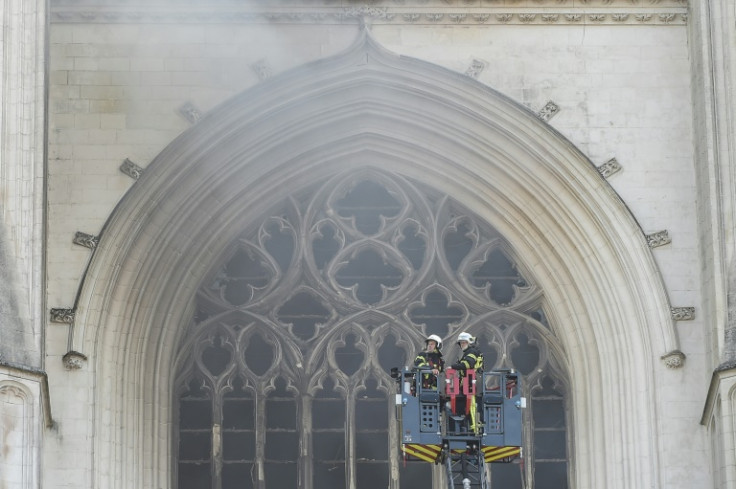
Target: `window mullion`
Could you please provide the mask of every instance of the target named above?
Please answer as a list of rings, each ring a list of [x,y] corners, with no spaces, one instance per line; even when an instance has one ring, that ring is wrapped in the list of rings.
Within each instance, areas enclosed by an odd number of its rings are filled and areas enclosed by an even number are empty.
[[[266,415],[265,411],[266,403],[266,397],[260,388],[256,394],[256,419],[255,442],[255,461],[257,477],[255,484],[255,489],[265,489],[265,460],[266,426]]]
[[[354,389],[350,389],[347,399],[346,406],[346,427],[345,431],[346,453],[346,473],[347,489],[357,489],[356,470],[355,431],[355,404],[356,402]]]

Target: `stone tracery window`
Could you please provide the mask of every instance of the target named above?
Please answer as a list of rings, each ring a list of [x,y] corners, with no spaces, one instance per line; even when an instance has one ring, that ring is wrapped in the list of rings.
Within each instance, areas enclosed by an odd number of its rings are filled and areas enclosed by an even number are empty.
[[[286,487],[406,488],[420,483],[430,488],[434,469],[428,464],[402,464],[398,450],[390,368],[409,364],[429,333],[445,338],[444,354],[451,362],[459,353],[452,339],[463,329],[477,336],[486,357],[486,368],[517,368],[524,376],[530,407],[526,413],[526,464],[492,465],[492,482],[519,489],[528,478],[536,489],[568,487],[568,424],[566,376],[562,352],[542,313],[542,292],[519,271],[511,248],[492,227],[445,195],[395,174],[370,169],[338,176],[286,199],[266,216],[256,216],[198,292],[197,311],[178,354],[175,422],[176,484],[179,489],[281,488]]]

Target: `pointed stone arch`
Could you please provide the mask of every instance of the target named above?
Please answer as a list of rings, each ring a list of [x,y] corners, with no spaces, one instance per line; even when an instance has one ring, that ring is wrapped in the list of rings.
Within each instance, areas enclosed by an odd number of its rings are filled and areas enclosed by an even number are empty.
[[[492,224],[501,233],[546,295],[545,312],[565,349],[571,379],[575,418],[575,487],[619,489],[659,487],[660,471],[641,468],[657,466],[658,441],[655,387],[642,391],[631,379],[653,386],[655,377],[663,375],[659,357],[678,348],[666,291],[644,235],[625,205],[581,152],[527,109],[469,77],[427,63],[386,52],[365,33],[354,46],[341,55],[310,64],[266,81],[216,108],[162,151],[118,206],[104,228],[79,294],[75,323],[70,334],[70,350],[87,354],[90,368],[80,372],[92,387],[96,428],[92,485],[96,487],[166,487],[170,480],[169,426],[175,347],[192,312],[195,291],[211,268],[254,215],[262,215],[286,195],[340,171],[381,166],[443,191]]]

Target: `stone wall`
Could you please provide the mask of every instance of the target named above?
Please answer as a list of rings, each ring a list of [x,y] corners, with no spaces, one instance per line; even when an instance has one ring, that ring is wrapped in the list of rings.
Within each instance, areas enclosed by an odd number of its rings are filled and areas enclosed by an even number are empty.
[[[662,447],[660,458],[661,486],[684,488],[708,486],[704,438],[692,421],[700,416],[703,399],[682,395],[683,390],[704,394],[708,364],[701,298],[699,255],[696,167],[693,157],[692,94],[688,32],[677,4],[664,6],[664,13],[676,12],[678,22],[637,22],[634,13],[624,21],[615,21],[609,12],[580,15],[606,15],[600,22],[588,17],[582,25],[571,19],[545,23],[540,16],[525,23],[513,9],[513,25],[498,21],[505,12],[491,11],[493,21],[485,24],[469,15],[457,23],[448,16],[441,21],[410,22],[418,9],[388,20],[385,11],[364,11],[375,39],[390,51],[435,63],[474,78],[538,113],[604,172],[613,192],[626,204],[651,242],[672,306],[676,307],[681,350],[687,355],[686,366],[664,378],[656,408]],[[305,22],[303,17],[279,17],[272,25],[259,22],[195,22],[188,16],[183,23],[167,15],[134,23],[117,15],[84,17],[73,11],[65,17],[55,12],[50,28],[48,206],[48,307],[72,310],[94,247],[116,205],[155,156],[192,124],[230,97],[304,63],[341,52],[358,36],[359,13],[351,11],[345,21]],[[46,347],[55,417],[61,419],[59,431],[48,437],[45,478],[49,487],[94,486],[94,469],[88,452],[95,450],[94,429],[89,420],[93,414],[94,364],[82,362],[80,371],[66,371],[61,358],[69,352],[69,321],[49,324]],[[103,447],[111,460],[128,457],[125,447]],[[101,423],[108,423],[121,413],[112,413]]]

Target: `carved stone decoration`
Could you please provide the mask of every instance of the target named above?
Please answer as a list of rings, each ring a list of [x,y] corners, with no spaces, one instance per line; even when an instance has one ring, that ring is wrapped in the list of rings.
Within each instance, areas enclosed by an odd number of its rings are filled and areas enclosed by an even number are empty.
[[[103,7],[92,10],[71,9],[65,1],[51,6],[50,18],[53,23],[163,23],[204,22],[262,24],[266,23],[309,24],[354,23],[356,19],[363,21],[369,19],[375,24],[416,22],[414,15],[424,16],[430,22],[449,25],[463,22],[483,24],[488,22],[501,24],[560,23],[574,24],[584,20],[592,24],[655,23],[662,25],[685,25],[688,20],[686,1],[674,0],[650,1],[647,12],[641,12],[638,0],[601,0],[594,13],[588,13],[585,9],[590,3],[579,1],[570,6],[568,0],[485,0],[481,2],[477,0],[393,0],[391,7],[374,6],[379,2],[372,0],[363,6],[344,7],[335,0],[322,0],[319,5],[313,5],[314,12],[301,8],[265,7],[259,4],[257,8],[235,2],[232,6],[214,13],[205,14],[201,11],[184,9],[178,12],[124,11],[107,10]],[[448,8],[457,4],[472,6],[473,12],[447,12]],[[498,8],[504,6],[514,9],[499,13]],[[540,4],[544,10],[539,12]]]
[[[121,165],[119,169],[123,173],[129,176],[135,180],[137,180],[143,175],[144,169],[135,163],[131,159],[126,158]]]
[[[251,65],[251,67],[261,81],[265,80],[273,76],[273,71],[270,66],[266,59],[260,59]]]
[[[406,22],[412,23],[416,22],[421,18],[421,14],[415,13],[410,13],[408,14],[403,14],[402,17]]]
[[[78,370],[83,367],[87,360],[87,356],[81,353],[74,351],[68,351],[62,358],[63,364],[67,370]]]
[[[465,75],[472,77],[477,79],[482,72],[486,67],[486,63],[482,61],[477,59],[473,59],[471,64],[465,72]]]
[[[661,357],[667,367],[671,369],[676,369],[682,367],[684,363],[686,356],[684,353],[678,350],[674,350],[662,356]]]
[[[99,242],[99,237],[78,231],[75,235],[73,239],[73,243],[91,249],[95,249]]]
[[[178,109],[179,113],[192,124],[196,124],[202,116],[202,114],[200,110],[190,102],[187,102]]]
[[[370,18],[375,19],[391,20],[394,14],[389,14],[387,8],[383,7],[375,7],[363,6],[361,7],[357,7],[343,8],[342,12],[341,12],[335,16],[342,19]]]
[[[75,314],[75,309],[71,308],[52,308],[50,311],[50,322],[72,324],[74,320]]]
[[[603,178],[607,178],[616,173],[622,170],[622,167],[615,158],[611,158],[611,159],[601,165],[597,167],[598,172],[602,175]]]
[[[668,244],[672,242],[667,230],[663,230],[650,234],[646,235],[647,242],[650,248],[654,248],[662,246]]]
[[[671,310],[672,318],[676,321],[686,321],[695,319],[695,307],[672,307]]]
[[[536,14],[519,14],[518,16],[519,20],[523,23],[529,23],[533,22],[536,18]]]
[[[547,122],[553,118],[560,110],[559,106],[552,101],[549,101],[537,114],[539,118]]]

